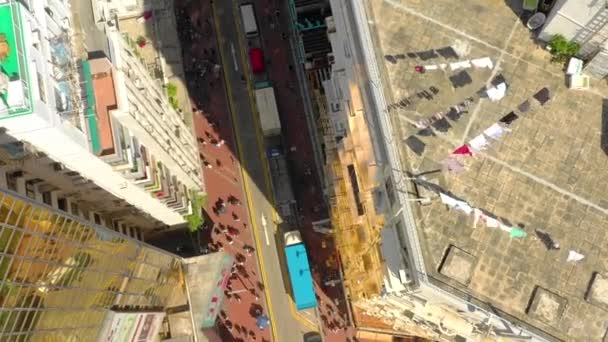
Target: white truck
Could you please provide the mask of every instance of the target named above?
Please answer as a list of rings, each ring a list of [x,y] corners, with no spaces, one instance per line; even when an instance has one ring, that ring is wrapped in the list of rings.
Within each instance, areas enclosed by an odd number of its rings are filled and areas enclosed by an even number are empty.
[[[253,4],[247,3],[240,6],[240,9],[245,35],[248,38],[252,38],[258,36],[258,28]]]
[[[257,107],[259,114],[262,130],[265,137],[277,136],[281,134],[281,126],[274,91],[273,87],[268,86],[263,88],[259,88],[255,90],[255,95]]]

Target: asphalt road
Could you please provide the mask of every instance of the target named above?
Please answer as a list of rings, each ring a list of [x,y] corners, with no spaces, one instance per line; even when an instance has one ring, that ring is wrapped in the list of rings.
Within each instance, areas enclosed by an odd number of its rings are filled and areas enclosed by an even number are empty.
[[[261,131],[258,119],[254,115],[251,97],[253,95],[242,77],[248,78],[248,67],[246,60],[246,52],[242,47],[244,37],[240,39],[235,20],[240,20],[236,5],[231,1],[214,1],[214,7],[218,28],[218,39],[231,107],[240,160],[244,175],[245,190],[253,227],[255,231],[256,243],[260,258],[260,268],[269,299],[268,311],[274,330],[275,341],[301,341],[304,333],[311,331],[292,315],[290,304],[291,299],[285,288],[280,262],[283,252],[277,249],[277,242],[273,217],[272,193],[267,163],[264,153]]]

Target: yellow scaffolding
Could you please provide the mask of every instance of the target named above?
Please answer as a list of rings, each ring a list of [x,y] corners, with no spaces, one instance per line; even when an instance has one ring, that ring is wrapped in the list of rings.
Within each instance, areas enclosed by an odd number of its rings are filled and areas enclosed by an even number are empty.
[[[311,71],[308,75],[308,83],[315,106],[319,115],[316,119],[317,125],[325,143],[326,161],[326,187],[329,194],[330,208],[330,216],[333,234],[342,265],[345,286],[353,301],[371,297],[379,294],[383,284],[383,263],[379,248],[380,232],[384,224],[384,217],[376,213],[373,201],[372,191],[375,186],[366,167],[372,163],[373,154],[370,150],[371,143],[367,126],[363,121],[361,112],[351,113],[350,117],[358,117],[349,124],[351,133],[338,142],[336,142],[334,128],[328,112],[327,103],[318,74]],[[359,204],[363,209],[363,215],[359,215],[353,187],[348,171],[349,164],[354,168],[356,181],[358,185]]]

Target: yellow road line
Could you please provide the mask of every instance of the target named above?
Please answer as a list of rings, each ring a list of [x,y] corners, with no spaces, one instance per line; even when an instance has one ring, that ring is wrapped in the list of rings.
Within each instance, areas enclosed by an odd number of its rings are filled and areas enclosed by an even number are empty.
[[[295,308],[295,304],[294,304],[292,299],[290,298],[289,302],[290,310],[293,316],[302,324],[311,330],[317,332],[319,331],[318,326],[316,325],[312,322],[300,315]]]
[[[250,72],[244,72],[245,77],[249,94],[249,100],[252,112],[259,120],[254,120],[255,130],[257,132],[256,137],[258,144],[258,151],[263,162],[264,175],[265,179],[266,191],[269,197],[270,202],[272,205],[272,215],[273,223],[278,221],[279,217],[277,212],[275,209],[276,203],[273,190],[271,186],[272,180],[266,155],[263,148],[265,144],[262,138],[263,137],[263,133],[260,122],[260,116],[253,95],[254,91],[252,87]],[[241,32],[240,13],[238,13],[237,7],[238,3],[233,1],[233,13],[237,30],[238,41],[240,50],[241,61],[244,68],[249,69],[249,64],[243,52],[247,51]],[[289,298],[289,305],[292,316],[302,324],[313,331],[319,331],[318,327],[300,315],[295,309],[295,305],[290,295]],[[278,229],[278,225],[274,224],[273,228],[276,232]],[[282,252],[283,246],[280,249]]]
[[[254,102],[255,98],[253,94],[252,84],[249,72],[244,72],[250,99],[251,111],[259,120],[254,120],[255,130],[257,132],[256,137],[258,144],[258,151],[263,161],[267,161],[266,153],[264,153],[264,147],[263,134],[259,119],[260,115]],[[272,178],[270,174],[270,168],[267,162],[263,163],[266,190],[272,207],[272,223],[279,222],[279,215],[275,209],[276,201],[271,186],[272,182]],[[241,27],[240,14],[238,10],[238,3],[234,1],[233,9],[238,34],[237,33],[240,49],[239,54],[244,68],[249,69],[249,63],[245,57],[244,53],[246,50],[241,33]],[[319,331],[318,327],[302,316],[296,311],[293,299],[289,295],[289,308],[293,317],[303,325],[314,331]],[[277,244],[277,250],[283,250],[283,246]],[[275,232],[278,230],[278,224],[273,224]],[[280,238],[275,240],[283,241]]]
[[[272,309],[271,297],[268,288],[265,268],[261,252],[259,236],[258,236],[256,220],[254,214],[251,197],[251,191],[249,187],[249,178],[245,168],[241,167],[241,173],[245,190],[245,194],[247,198],[247,204],[250,216],[254,238],[256,246],[256,253],[264,286],[264,290],[266,301],[269,319],[271,323],[271,330],[274,341],[278,341],[276,326]],[[230,109],[230,113],[234,127],[235,138],[237,145],[237,151],[242,164],[246,163],[243,154],[242,144],[238,132],[238,121],[235,116],[234,111],[234,105],[232,96],[226,71],[223,71]],[[215,8],[215,4],[212,3],[212,10],[214,18],[218,43],[218,51],[224,67],[228,65],[222,52],[221,44],[223,40],[219,24],[219,19]]]

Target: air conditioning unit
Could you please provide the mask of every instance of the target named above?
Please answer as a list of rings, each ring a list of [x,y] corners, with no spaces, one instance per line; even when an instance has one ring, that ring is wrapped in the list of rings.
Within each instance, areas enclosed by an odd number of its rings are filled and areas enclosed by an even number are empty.
[[[58,162],[54,162],[56,163],[53,163],[53,170],[56,171],[61,171],[65,170],[65,166],[62,164]]]

